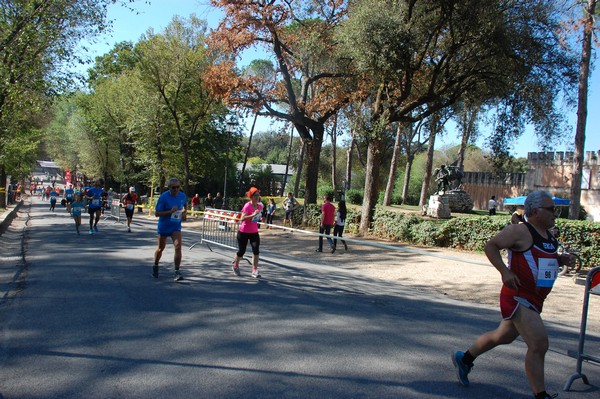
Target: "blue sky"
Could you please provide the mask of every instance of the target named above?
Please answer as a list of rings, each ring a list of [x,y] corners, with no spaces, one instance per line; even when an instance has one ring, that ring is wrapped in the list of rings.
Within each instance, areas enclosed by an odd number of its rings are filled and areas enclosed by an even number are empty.
[[[150,0],[147,5],[142,1],[134,2],[134,7],[139,13],[133,13],[119,5],[113,5],[109,10],[109,18],[113,20],[113,33],[99,39],[97,44],[92,46],[92,57],[104,54],[112,48],[115,43],[126,40],[136,42],[151,26],[156,33],[164,29],[175,15],[186,17],[193,13],[199,17],[207,20],[210,28],[216,27],[219,21],[223,17],[223,13],[211,7],[208,0]],[[600,151],[600,134],[597,130],[600,126],[600,113],[598,109],[600,102],[600,80],[593,73],[590,82],[588,104],[588,111],[585,151]],[[539,147],[530,128],[514,147],[511,152],[514,156],[526,156],[527,152],[539,151]],[[449,144],[455,144],[460,143],[453,132],[449,132],[446,136],[436,142],[436,148]],[[576,120],[576,109],[563,109],[571,124],[573,138]],[[572,138],[565,143],[555,145],[555,151],[561,151],[572,150],[574,139]],[[257,130],[268,130],[271,121],[266,119],[258,123]],[[248,133],[250,127],[251,119],[246,124]],[[481,131],[486,131],[483,126]],[[481,141],[477,144],[482,146]]]

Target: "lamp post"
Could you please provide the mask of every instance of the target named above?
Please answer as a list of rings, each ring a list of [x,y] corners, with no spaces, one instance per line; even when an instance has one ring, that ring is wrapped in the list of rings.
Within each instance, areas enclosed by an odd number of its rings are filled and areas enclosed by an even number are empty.
[[[226,144],[226,160],[224,168],[225,170],[224,182],[223,197],[223,209],[227,209],[227,170],[229,158],[228,154],[229,152],[229,141]],[[226,126],[227,138],[229,139],[236,129],[238,123],[232,119],[226,122]]]

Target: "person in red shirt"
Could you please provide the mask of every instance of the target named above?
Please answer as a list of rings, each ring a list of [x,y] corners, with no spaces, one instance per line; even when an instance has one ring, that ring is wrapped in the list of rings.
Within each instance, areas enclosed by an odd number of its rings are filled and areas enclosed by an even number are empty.
[[[319,233],[328,235],[327,239],[331,249],[331,253],[335,253],[335,247],[333,241],[331,237],[329,237],[331,229],[334,224],[335,218],[335,206],[331,202],[331,195],[324,195],[324,202],[321,209],[322,214],[321,218],[321,222],[320,226]],[[322,234],[319,238],[319,246],[315,252],[323,252],[323,238]]]
[[[452,361],[456,369],[458,380],[464,387],[469,385],[468,375],[472,369],[474,360],[497,346],[511,343],[520,335],[527,346],[525,365],[526,374],[535,399],[547,399],[553,397],[546,392],[544,376],[544,358],[549,346],[548,335],[541,316],[544,301],[552,289],[560,265],[572,265],[576,258],[571,254],[558,254],[558,243],[549,230],[554,226],[558,211],[550,194],[543,191],[537,191],[528,195],[524,204],[524,211],[528,221],[520,224],[511,224],[504,228],[485,245],[485,253],[491,263],[500,273],[503,285],[500,294],[500,307],[502,319],[497,328],[478,337],[466,352],[459,351],[452,354]],[[508,264],[506,264],[501,252],[505,248],[508,253]]]
[[[131,227],[130,227],[132,220],[136,202],[137,200],[137,196],[135,187],[129,187],[129,192],[123,196],[122,201],[123,207],[124,207],[127,220],[127,226],[128,232],[131,232]]]
[[[196,193],[194,197],[193,196],[191,201],[192,211],[194,212],[199,212],[200,210],[200,199],[198,194]]]

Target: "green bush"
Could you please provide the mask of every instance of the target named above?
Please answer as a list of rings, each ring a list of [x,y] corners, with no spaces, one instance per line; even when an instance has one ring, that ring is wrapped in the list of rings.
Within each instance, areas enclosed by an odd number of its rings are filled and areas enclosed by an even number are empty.
[[[346,202],[351,204],[358,205],[362,205],[364,196],[362,190],[354,189],[350,189],[346,191]]]
[[[408,215],[398,212],[382,210],[379,206],[376,210],[371,231],[372,235],[384,239],[422,245],[444,247],[474,251],[483,251],[485,244],[511,221],[506,215],[490,216],[459,216],[443,221],[421,218],[414,215]],[[559,240],[566,247],[579,253],[586,269],[600,264],[600,223],[585,221],[558,219],[557,226],[560,230]]]

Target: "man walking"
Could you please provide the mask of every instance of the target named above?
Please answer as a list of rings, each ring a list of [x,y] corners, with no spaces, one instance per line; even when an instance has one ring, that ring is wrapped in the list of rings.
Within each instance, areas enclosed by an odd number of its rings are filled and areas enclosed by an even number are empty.
[[[549,230],[554,226],[557,210],[550,194],[542,191],[535,191],[525,199],[524,208],[527,219],[525,223],[508,225],[486,244],[485,252],[492,265],[500,272],[503,284],[500,295],[500,306],[503,319],[497,328],[478,337],[466,352],[455,352],[452,356],[452,361],[456,369],[459,382],[465,386],[469,385],[468,375],[473,367],[473,361],[479,356],[499,345],[512,343],[520,334],[526,343],[525,370],[535,399],[548,399],[552,397],[546,391],[544,376],[544,359],[549,346],[547,333],[540,314],[546,297],[550,292],[557,277],[560,264],[574,264],[574,256],[566,254],[557,255],[558,243]],[[501,253],[503,249],[508,249],[508,266],[504,263]]]
[[[175,253],[174,255],[175,281],[183,280],[180,271],[180,267],[182,256],[181,245],[182,247],[181,221],[186,211],[187,201],[186,195],[180,191],[180,181],[174,177],[168,180],[168,191],[161,194],[157,202],[155,210],[155,215],[159,218],[157,227],[158,237],[158,244],[154,254],[154,263],[152,273],[153,277],[158,278],[159,274],[159,261],[165,248],[167,238],[171,238],[173,242]]]

